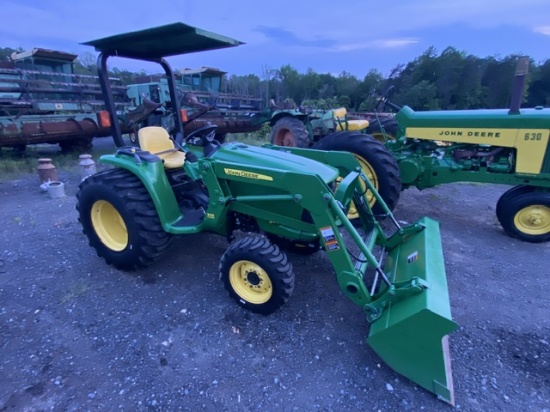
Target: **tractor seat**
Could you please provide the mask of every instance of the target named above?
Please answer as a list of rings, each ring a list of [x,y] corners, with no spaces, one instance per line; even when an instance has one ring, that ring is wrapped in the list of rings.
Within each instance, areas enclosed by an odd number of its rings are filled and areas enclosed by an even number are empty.
[[[174,143],[170,138],[168,133],[164,128],[156,126],[148,126],[140,129],[138,133],[139,144],[142,149],[158,156],[162,159],[165,168],[170,169],[181,168],[184,164],[186,156],[185,152],[180,151],[175,148]]]
[[[339,131],[346,130],[353,131],[357,131],[365,129],[369,126],[368,120],[347,120],[347,111],[345,107],[341,107],[343,108],[334,109],[333,114],[334,118],[338,124],[336,128]]]

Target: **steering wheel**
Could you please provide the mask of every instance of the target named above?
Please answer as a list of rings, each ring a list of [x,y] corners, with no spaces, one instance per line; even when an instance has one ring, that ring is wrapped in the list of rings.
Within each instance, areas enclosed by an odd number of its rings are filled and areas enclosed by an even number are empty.
[[[203,147],[209,144],[219,145],[220,144],[215,138],[216,131],[218,127],[217,125],[206,125],[190,133],[185,139],[186,143],[192,145],[196,146]]]
[[[383,111],[387,105],[396,111],[400,111],[401,107],[395,104],[389,100],[390,95],[393,94],[394,86],[390,86],[386,91],[377,104],[375,110],[378,111]]]

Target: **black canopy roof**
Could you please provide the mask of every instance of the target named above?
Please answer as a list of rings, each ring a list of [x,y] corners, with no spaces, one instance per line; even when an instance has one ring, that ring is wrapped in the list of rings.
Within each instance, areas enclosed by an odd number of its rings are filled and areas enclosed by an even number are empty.
[[[86,45],[94,46],[97,51],[106,52],[125,57],[148,60],[156,60],[163,57],[238,46],[245,43],[231,38],[197,28],[180,22],[138,31],[125,33],[82,43]]]

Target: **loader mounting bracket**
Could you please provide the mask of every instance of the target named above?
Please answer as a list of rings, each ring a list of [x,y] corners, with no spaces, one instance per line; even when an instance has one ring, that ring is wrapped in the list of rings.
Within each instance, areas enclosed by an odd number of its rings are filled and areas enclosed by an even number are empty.
[[[389,304],[391,302],[395,302],[408,296],[417,294],[422,292],[429,287],[429,283],[421,278],[414,277],[407,281],[399,282],[394,283],[389,287],[377,298],[370,303],[365,305],[364,309],[367,315],[367,322],[373,322],[380,318],[384,310]]]

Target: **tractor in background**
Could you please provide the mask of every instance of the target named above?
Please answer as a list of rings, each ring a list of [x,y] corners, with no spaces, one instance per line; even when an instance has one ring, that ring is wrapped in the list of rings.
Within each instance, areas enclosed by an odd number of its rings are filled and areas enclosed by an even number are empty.
[[[400,107],[389,100],[390,90],[381,101],[381,107],[387,107],[396,113],[393,120],[383,117],[373,125],[373,131],[378,139],[382,138],[398,163],[403,188],[413,187],[423,189],[450,182],[475,182],[508,185],[512,187],[503,193],[496,205],[496,216],[504,231],[510,236],[524,241],[536,243],[550,241],[550,107],[520,108],[529,62],[528,58],[520,58],[517,65],[510,109],[440,111],[418,112],[407,106]]]
[[[510,185],[510,189],[503,193],[496,205],[496,217],[507,235],[531,243],[550,241],[550,109],[541,107],[529,108],[520,108],[525,78],[528,71],[528,59],[519,59],[510,109],[439,111],[417,112],[406,106],[399,106],[390,101],[388,92],[380,101],[378,109],[383,113],[375,112],[369,116],[368,125],[358,133],[338,133],[312,139],[286,136],[279,144],[325,150],[344,150],[354,153],[366,173],[390,206],[394,206],[398,198],[394,179],[387,180],[387,175],[400,176],[400,190],[412,187],[423,189],[446,183],[457,182],[473,182]],[[288,133],[294,136],[306,135],[308,129],[293,122],[294,128],[287,127]],[[285,124],[291,124],[291,119],[284,119]],[[384,146],[388,150],[384,151],[379,146]]]
[[[426,217],[406,226],[400,225],[353,155],[347,152],[314,150],[271,145],[257,147],[235,142],[221,144],[215,138],[217,125],[207,125],[186,135],[174,74],[165,57],[176,55],[238,46],[242,42],[181,23],[167,25],[86,42],[99,52],[98,71],[114,142],[118,148],[115,154],[101,156],[100,162],[112,167],[83,179],[77,194],[77,210],[84,235],[100,257],[119,270],[135,270],[153,264],[168,252],[172,238],[206,231],[226,237],[231,242],[220,260],[219,271],[224,287],[239,306],[258,313],[270,314],[285,304],[292,294],[295,278],[286,247],[308,254],[324,251],[333,267],[342,293],[362,309],[370,325],[368,343],[384,361],[400,373],[452,405],[454,400],[447,335],[458,327],[451,318],[446,276],[438,222]],[[139,146],[124,146],[107,69],[107,60],[113,56],[155,62],[163,66],[168,84],[174,128],[169,131],[157,125],[138,129]],[[383,229],[370,206],[369,192],[395,229],[390,234]],[[356,209],[357,223],[353,225],[347,217],[352,201]],[[185,261],[185,251],[177,257]]]

